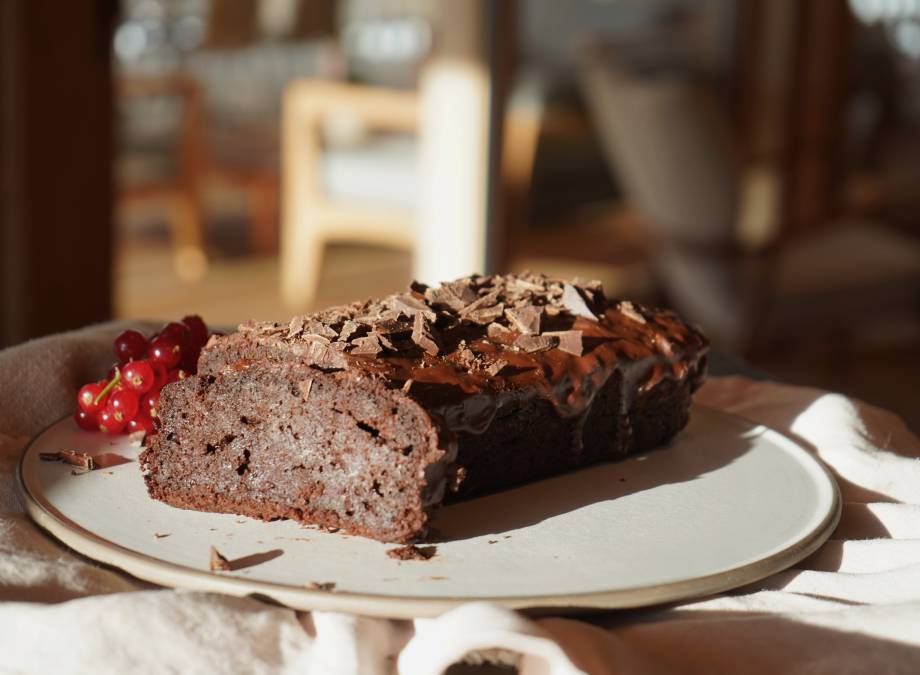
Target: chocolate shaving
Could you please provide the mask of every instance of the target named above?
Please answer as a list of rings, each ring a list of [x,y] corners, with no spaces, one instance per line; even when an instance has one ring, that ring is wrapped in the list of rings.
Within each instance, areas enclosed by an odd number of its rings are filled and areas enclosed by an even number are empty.
[[[539,334],[540,330],[541,316],[542,312],[541,308],[533,305],[527,305],[519,308],[506,310],[505,315],[508,319],[512,327],[524,334]]]
[[[355,346],[351,353],[355,355],[362,355],[375,356],[383,350],[378,334],[372,333],[364,337],[354,339],[351,343]]]
[[[387,556],[393,559],[403,561],[425,561],[431,559],[436,553],[436,546],[423,546],[408,545],[397,548],[387,550]]]
[[[41,461],[60,461],[76,467],[85,471],[89,471],[95,469],[95,462],[92,456],[84,452],[62,448],[57,451],[52,453],[40,453],[39,457]]]
[[[654,343],[659,352],[664,355],[670,357],[674,355],[672,343],[664,335],[659,333],[654,337]]]
[[[412,341],[430,355],[434,356],[439,353],[439,347],[432,334],[422,313],[416,313],[411,336]]]
[[[329,325],[321,321],[311,320],[307,325],[305,330],[310,334],[332,340],[338,338],[338,333]]]
[[[647,323],[645,317],[637,311],[637,310],[631,301],[621,301],[618,305],[617,309],[625,316],[643,325]]]
[[[346,342],[359,330],[359,324],[352,320],[346,320],[339,332],[339,339]]]
[[[502,344],[510,344],[516,336],[515,332],[499,323],[490,323],[487,328],[487,336],[493,341]]]
[[[560,343],[557,338],[545,334],[541,335],[521,335],[514,341],[514,346],[519,348],[529,353],[544,351],[554,348]]]
[[[411,292],[424,296],[425,292],[429,288],[428,285],[423,283],[416,280],[414,280],[409,284],[409,288]]]
[[[211,571],[231,571],[231,567],[228,559],[224,556],[214,547],[214,546],[210,546],[210,567]]]
[[[307,345],[303,353],[308,362],[322,368],[344,368],[346,365],[346,361],[340,352],[332,347],[330,343],[326,338],[316,335],[305,335],[304,337],[308,339]]]
[[[469,348],[464,348],[460,350],[457,356],[458,362],[466,368],[470,368],[476,360],[476,355]]]
[[[373,327],[373,331],[379,335],[384,336],[396,336],[409,334],[413,328],[413,324],[407,321],[394,318],[389,318],[374,323]],[[416,312],[415,317],[421,314]]]
[[[352,315],[346,308],[340,307],[334,307],[326,310],[315,315],[317,321],[319,321],[329,326],[334,329],[334,326],[342,323],[350,319]]]
[[[453,470],[449,470],[448,479],[448,489],[454,493],[458,492],[467,476],[467,471],[465,467],[457,466]]]
[[[511,277],[506,284],[510,292],[521,293],[525,291],[538,292],[542,292],[545,290],[543,285],[537,284],[520,277]]]
[[[482,308],[471,311],[465,314],[465,318],[470,320],[479,325],[486,325],[502,317],[505,309],[504,303],[499,303],[491,307]]]
[[[432,307],[443,307],[458,313],[462,309],[469,303],[456,295],[447,288],[443,286],[436,288],[428,288],[424,293],[425,298]]]
[[[499,358],[494,361],[487,366],[484,371],[491,376],[496,376],[509,364],[503,359]]]
[[[381,320],[381,315],[362,315],[361,316],[357,316],[353,319],[361,326],[369,328],[373,327],[375,323]]]
[[[595,306],[604,300],[604,296],[601,282],[597,280],[584,281],[577,277],[572,280],[572,284],[581,292],[583,296],[591,302]]]
[[[160,539],[165,538],[171,536],[171,533],[162,533],[156,532],[155,531],[154,536],[156,539]]]
[[[291,319],[286,338],[291,339],[300,335],[303,331],[306,319],[304,316],[296,316]]]
[[[474,311],[496,305],[499,299],[499,291],[492,291],[465,306],[460,312],[461,318],[468,318]]]
[[[583,352],[582,331],[578,330],[570,330],[566,331],[555,331],[542,333],[543,335],[556,338],[558,341],[558,349],[564,352],[572,354],[576,356],[581,356]]]
[[[312,379],[302,381],[298,382],[297,386],[302,395],[303,399],[306,401],[309,399],[313,384],[314,380]]]
[[[111,452],[96,454],[92,459],[95,469],[104,469],[136,461],[131,458]]]
[[[590,310],[581,294],[572,284],[565,283],[562,298],[562,303],[565,309],[571,314],[575,316],[579,316],[597,321],[596,315]]]
[[[473,302],[477,296],[475,291],[472,286],[473,279],[461,279],[455,281],[443,283],[442,287],[446,289],[457,298],[466,304]]]
[[[394,297],[391,303],[392,308],[410,317],[413,317],[420,313],[423,314],[428,321],[434,322],[437,317],[435,312],[425,303],[409,294],[404,294]]]
[[[592,292],[593,293],[600,293],[603,289],[601,281],[595,279],[586,281],[582,281],[577,276],[574,280],[574,282],[578,287]]]
[[[391,351],[398,351],[396,347],[392,341],[388,337],[383,334],[375,332],[374,334],[376,335],[381,345],[385,348]]]
[[[334,590],[336,586],[336,582],[318,582],[312,581],[305,584],[305,588],[309,590],[316,590],[329,591]]]

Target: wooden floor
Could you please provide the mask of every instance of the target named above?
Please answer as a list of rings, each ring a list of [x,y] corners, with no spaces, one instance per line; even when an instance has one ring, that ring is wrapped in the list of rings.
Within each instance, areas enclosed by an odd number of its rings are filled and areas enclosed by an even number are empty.
[[[160,242],[134,243],[122,245],[117,257],[118,263],[115,273],[116,313],[119,318],[148,318],[170,320],[191,312],[201,314],[210,324],[233,325],[249,319],[286,321],[294,314],[370,297],[377,297],[405,289],[411,280],[411,256],[408,252],[375,247],[333,246],[328,248],[324,260],[318,297],[310,305],[299,307],[285,306],[280,297],[277,257],[217,257],[212,259],[204,278],[194,282],[183,281],[175,270],[169,248]],[[529,257],[515,259],[514,269],[537,269],[556,276],[598,278],[608,290],[632,297],[647,295],[651,284],[648,273],[642,265],[614,266],[592,263],[574,263],[548,258]]]
[[[312,307],[285,307],[278,292],[278,265],[276,257],[218,257],[212,261],[206,274],[199,282],[183,282],[175,272],[169,248],[163,243],[132,243],[121,247],[116,274],[116,309],[118,317],[173,320],[191,312],[201,314],[210,325],[230,327],[248,319],[285,321],[296,313],[398,291],[410,282],[411,258],[407,252],[365,247],[331,247],[325,258],[319,295]],[[782,381],[839,391],[896,411],[920,434],[920,345],[906,345],[855,353],[842,364],[830,358],[820,345],[799,345],[753,364]],[[561,276],[600,278],[612,295],[640,298],[649,291],[650,281],[647,271],[633,267],[622,268],[561,262],[557,260],[532,258],[516,261],[515,269],[536,269]]]
[[[116,273],[116,311],[119,317],[170,320],[188,313],[199,313],[209,324],[231,326],[249,319],[266,320],[286,320],[296,313],[400,290],[409,283],[411,259],[407,252],[356,247],[331,247],[325,260],[319,294],[312,307],[286,307],[280,298],[277,257],[235,257],[212,260],[204,277],[196,282],[183,282],[176,273],[168,247],[150,244],[143,246],[134,244],[123,248]]]

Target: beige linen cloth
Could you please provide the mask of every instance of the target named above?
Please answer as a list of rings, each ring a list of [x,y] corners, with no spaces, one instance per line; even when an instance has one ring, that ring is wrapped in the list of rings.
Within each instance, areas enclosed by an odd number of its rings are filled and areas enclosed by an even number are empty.
[[[329,613],[300,613],[251,600],[185,591],[159,589],[88,561],[43,535],[22,512],[14,493],[12,473],[25,439],[73,408],[75,389],[105,371],[111,362],[110,342],[120,327],[111,324],[35,341],[0,353],[0,600],[0,673],[347,673],[435,675],[471,653],[513,662],[523,675],[722,673],[920,673],[920,443],[894,415],[836,394],[733,378],[712,379],[698,394],[699,401],[780,429],[820,457],[835,473],[845,502],[841,523],[827,544],[803,563],[743,589],[670,607],[607,613],[580,620],[553,618],[534,620],[485,604],[469,604],[433,620],[397,622]]]

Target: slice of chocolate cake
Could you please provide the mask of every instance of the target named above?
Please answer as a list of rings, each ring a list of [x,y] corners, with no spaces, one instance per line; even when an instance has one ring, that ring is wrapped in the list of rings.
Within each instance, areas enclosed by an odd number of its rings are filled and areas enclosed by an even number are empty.
[[[707,340],[672,313],[605,298],[599,283],[570,283],[532,274],[501,276],[476,276],[435,287],[413,284],[406,293],[295,318],[288,324],[249,323],[231,335],[212,339],[200,356],[198,375],[166,386],[161,393],[159,434],[149,437],[141,460],[150,495],[177,507],[248,515],[262,519],[290,518],[392,542],[406,542],[423,537],[433,508],[441,503],[512,486],[663,444],[688,421],[691,394],[704,378]]]

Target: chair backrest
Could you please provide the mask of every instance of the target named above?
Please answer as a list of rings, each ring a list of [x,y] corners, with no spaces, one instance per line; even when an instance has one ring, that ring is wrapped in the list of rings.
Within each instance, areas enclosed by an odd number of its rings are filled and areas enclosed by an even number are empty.
[[[689,78],[672,72],[639,76],[611,62],[609,57],[586,53],[581,68],[583,85],[591,112],[611,167],[617,174],[626,192],[645,219],[665,237],[673,240],[707,244],[730,243],[734,235],[737,207],[737,181],[729,158],[726,120],[707,98],[705,90]]]
[[[648,225],[655,229],[665,243],[651,261],[670,303],[704,328],[713,340],[732,349],[745,343],[751,322],[747,292],[749,285],[735,256],[725,254],[735,244],[739,197],[738,181],[729,158],[727,121],[707,97],[704,89],[687,76],[675,74],[674,69],[659,69],[639,75],[637,69],[616,64],[606,52],[584,52],[581,71],[588,103],[612,170],[617,174],[628,197]]]

